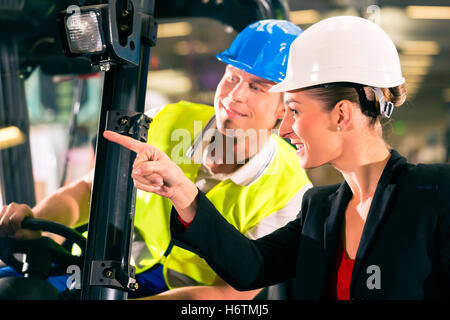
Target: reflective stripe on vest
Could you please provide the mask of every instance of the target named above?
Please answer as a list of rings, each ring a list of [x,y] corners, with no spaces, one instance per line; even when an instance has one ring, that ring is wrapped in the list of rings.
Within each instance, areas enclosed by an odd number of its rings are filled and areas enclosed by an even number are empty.
[[[221,182],[209,191],[206,195],[228,222],[234,225],[241,233],[245,233],[273,212],[283,208],[296,193],[304,186],[310,182],[305,172],[300,166],[299,160],[294,149],[278,136],[273,136],[276,142],[277,152],[272,162],[261,176],[248,186],[235,185],[230,179]],[[201,285],[210,285],[214,282],[216,275],[203,259],[191,252],[174,245],[168,256],[164,254],[170,243],[170,214],[172,206],[169,200],[157,195],[138,190],[137,194],[135,220],[135,227],[139,229],[151,254],[149,258],[136,262],[137,272],[141,272],[158,263],[162,263],[164,267],[164,275],[169,288],[181,286],[183,276],[192,284],[192,280]],[[154,118],[149,130],[148,142],[162,150],[172,158],[176,157],[180,160],[214,113],[214,109],[209,106],[180,101],[181,102],[165,106]],[[178,163],[185,174],[194,183],[201,164],[185,163]],[[170,275],[180,275],[174,278]]]

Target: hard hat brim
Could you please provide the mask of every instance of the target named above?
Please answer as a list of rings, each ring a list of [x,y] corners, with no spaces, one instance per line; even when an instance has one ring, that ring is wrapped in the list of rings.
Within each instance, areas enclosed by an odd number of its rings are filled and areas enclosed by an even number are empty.
[[[319,85],[336,82],[346,82],[357,83],[368,86],[382,88],[390,88],[395,87],[401,85],[405,83],[405,78],[401,77],[398,81],[388,83],[384,82],[376,83],[361,83],[360,79],[357,78],[353,79],[347,78],[349,79],[331,79],[328,81],[318,81],[314,82],[310,81],[306,81],[303,83],[299,83],[298,80],[286,80],[275,85],[270,88],[269,92],[287,92],[295,90],[302,89],[314,86]]]
[[[244,63],[235,59],[231,56],[224,53],[220,53],[216,55],[216,58],[220,61],[233,66],[237,68],[247,72],[251,74],[267,80],[273,81],[277,83],[281,82],[284,79],[281,75],[277,77],[275,75],[269,74],[269,72],[265,72],[257,69],[250,65]]]

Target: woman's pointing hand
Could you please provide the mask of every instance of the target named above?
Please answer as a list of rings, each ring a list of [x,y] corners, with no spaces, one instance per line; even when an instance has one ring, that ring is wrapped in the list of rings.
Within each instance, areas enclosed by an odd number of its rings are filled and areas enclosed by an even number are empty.
[[[194,204],[198,191],[194,183],[186,177],[180,167],[173,162],[165,153],[152,145],[141,142],[129,137],[110,131],[104,131],[103,136],[108,140],[116,143],[128,149],[137,153],[137,155],[133,165],[132,176],[136,188],[149,192],[151,192],[170,199],[173,204],[184,221],[188,222],[192,220],[195,211],[189,210],[189,217],[182,213],[189,207]]]

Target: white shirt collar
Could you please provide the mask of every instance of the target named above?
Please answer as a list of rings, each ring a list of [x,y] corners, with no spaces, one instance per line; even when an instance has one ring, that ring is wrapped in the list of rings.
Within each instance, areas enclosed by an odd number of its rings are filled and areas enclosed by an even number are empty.
[[[207,147],[210,143],[209,139],[204,139],[203,134],[209,129],[216,129],[215,115],[208,122],[203,130],[202,134],[195,138],[193,145],[187,151],[186,156],[194,160],[195,163],[202,163],[203,173],[205,170],[210,173],[211,178],[223,181],[224,180],[229,179],[238,185],[244,186],[248,186],[261,176],[272,160],[275,155],[276,149],[276,144],[274,138],[271,136],[263,148],[236,171],[229,174],[214,174],[208,167],[204,165],[204,157],[207,151]]]

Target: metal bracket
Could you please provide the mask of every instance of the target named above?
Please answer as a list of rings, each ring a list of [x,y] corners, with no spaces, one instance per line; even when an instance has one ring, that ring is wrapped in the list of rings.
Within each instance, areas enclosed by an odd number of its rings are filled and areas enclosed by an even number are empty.
[[[137,133],[137,139],[142,142],[146,142],[149,126],[153,119],[149,117],[142,113],[131,112],[124,110],[111,110],[107,112],[107,117],[106,130],[109,130],[132,137],[136,137]]]
[[[90,285],[101,286],[120,289],[130,291],[134,291],[138,289],[138,284],[135,279],[135,267],[128,266],[128,271],[127,273],[122,270],[121,263],[118,261],[113,261],[109,260],[103,261],[93,260],[91,267],[91,274]]]
[[[154,17],[150,15],[146,14],[142,14],[142,31],[141,35],[142,41],[146,42],[150,47],[152,47],[156,45],[157,33],[158,26],[156,21]]]

